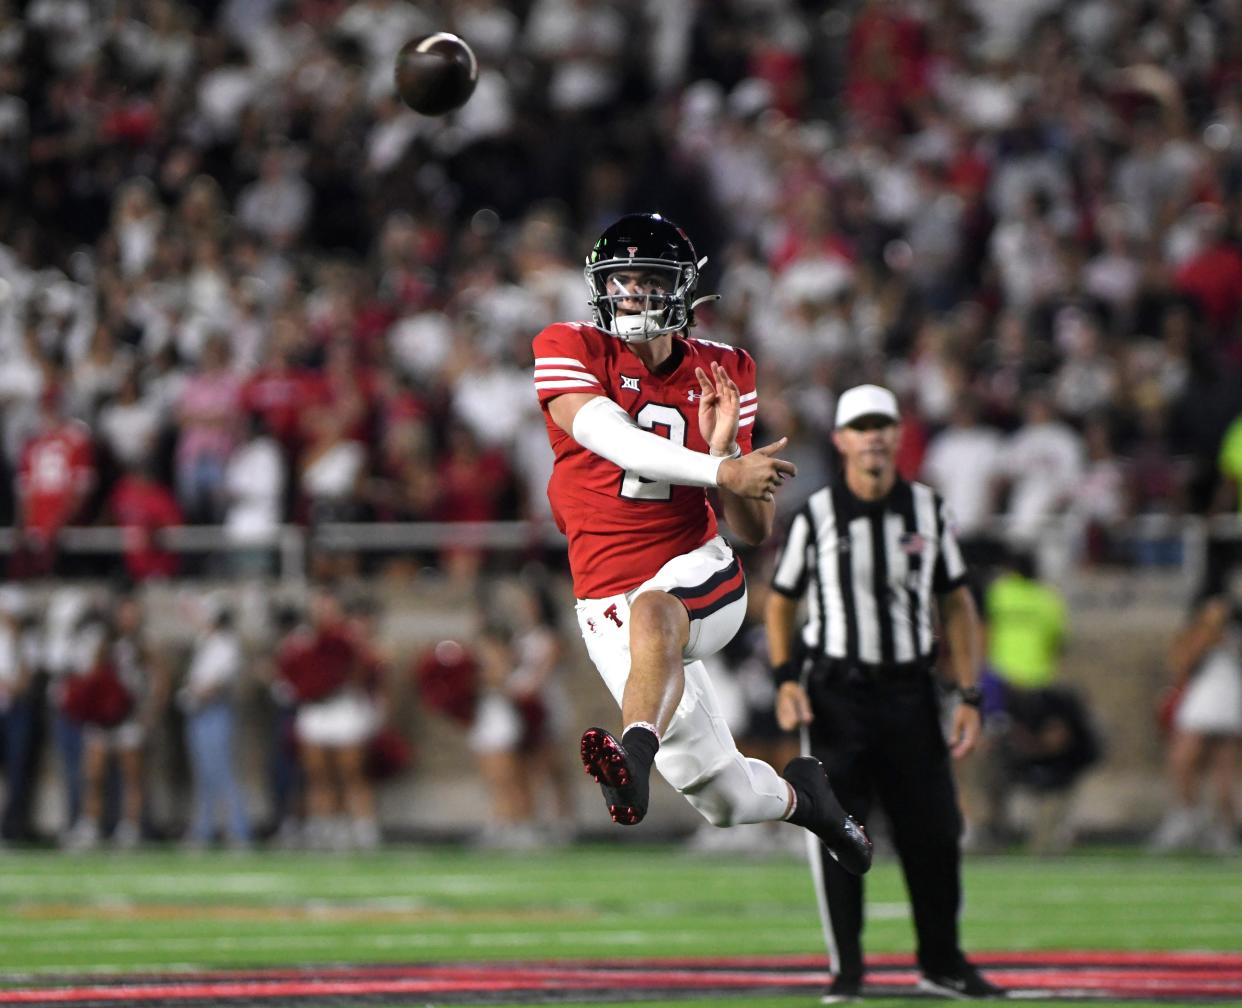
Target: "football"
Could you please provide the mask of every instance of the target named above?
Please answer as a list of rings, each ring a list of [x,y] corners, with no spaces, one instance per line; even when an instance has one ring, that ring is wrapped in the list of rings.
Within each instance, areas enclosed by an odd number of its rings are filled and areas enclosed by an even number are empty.
[[[456,35],[446,32],[438,32],[409,40],[403,45],[398,54],[394,73],[396,90],[405,104],[415,111],[428,116],[443,115],[460,107],[468,100],[476,85],[478,76],[478,64],[475,54],[466,42]]]

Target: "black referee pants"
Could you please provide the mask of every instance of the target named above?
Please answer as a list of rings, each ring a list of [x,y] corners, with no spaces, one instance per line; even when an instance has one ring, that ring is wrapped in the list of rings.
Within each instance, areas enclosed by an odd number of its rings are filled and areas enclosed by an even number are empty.
[[[888,820],[907,885],[917,937],[917,960],[922,971],[940,974],[957,972],[964,960],[959,947],[958,920],[961,899],[960,866],[961,817],[931,674],[920,672],[897,679],[871,678],[818,668],[812,671],[807,686],[815,718],[809,728],[811,752],[826,765],[834,791],[848,813],[864,824],[871,822],[873,803],[877,802]],[[824,887],[841,975],[860,980],[863,974],[862,928],[864,922],[862,878],[847,873],[822,849]]]

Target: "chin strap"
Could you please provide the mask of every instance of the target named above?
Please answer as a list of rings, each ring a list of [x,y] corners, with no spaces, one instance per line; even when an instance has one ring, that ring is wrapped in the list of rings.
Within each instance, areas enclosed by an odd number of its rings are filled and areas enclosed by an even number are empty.
[[[722,296],[718,294],[712,294],[697,298],[690,306],[691,313],[701,305],[713,301],[720,300]],[[704,256],[696,263],[696,271],[701,272],[703,268],[708,261],[708,257]]]

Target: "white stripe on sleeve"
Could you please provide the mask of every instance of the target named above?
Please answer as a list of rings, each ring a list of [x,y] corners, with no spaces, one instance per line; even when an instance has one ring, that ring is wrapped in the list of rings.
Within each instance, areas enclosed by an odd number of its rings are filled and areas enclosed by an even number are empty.
[[[534,373],[535,380],[554,378],[579,378],[600,384],[598,379],[589,372],[569,369],[537,368]]]
[[[566,379],[563,380],[536,381],[534,385],[536,389],[561,389],[580,388],[585,390],[596,391],[601,387],[597,381],[593,384],[585,379]]]

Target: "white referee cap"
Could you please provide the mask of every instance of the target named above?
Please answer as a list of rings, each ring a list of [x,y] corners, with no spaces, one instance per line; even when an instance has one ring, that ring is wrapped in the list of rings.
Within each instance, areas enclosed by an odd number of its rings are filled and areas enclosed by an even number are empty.
[[[889,418],[895,423],[900,421],[897,401],[895,395],[888,389],[872,384],[864,384],[847,389],[838,399],[834,424],[838,428],[849,425],[862,417],[875,415]]]

